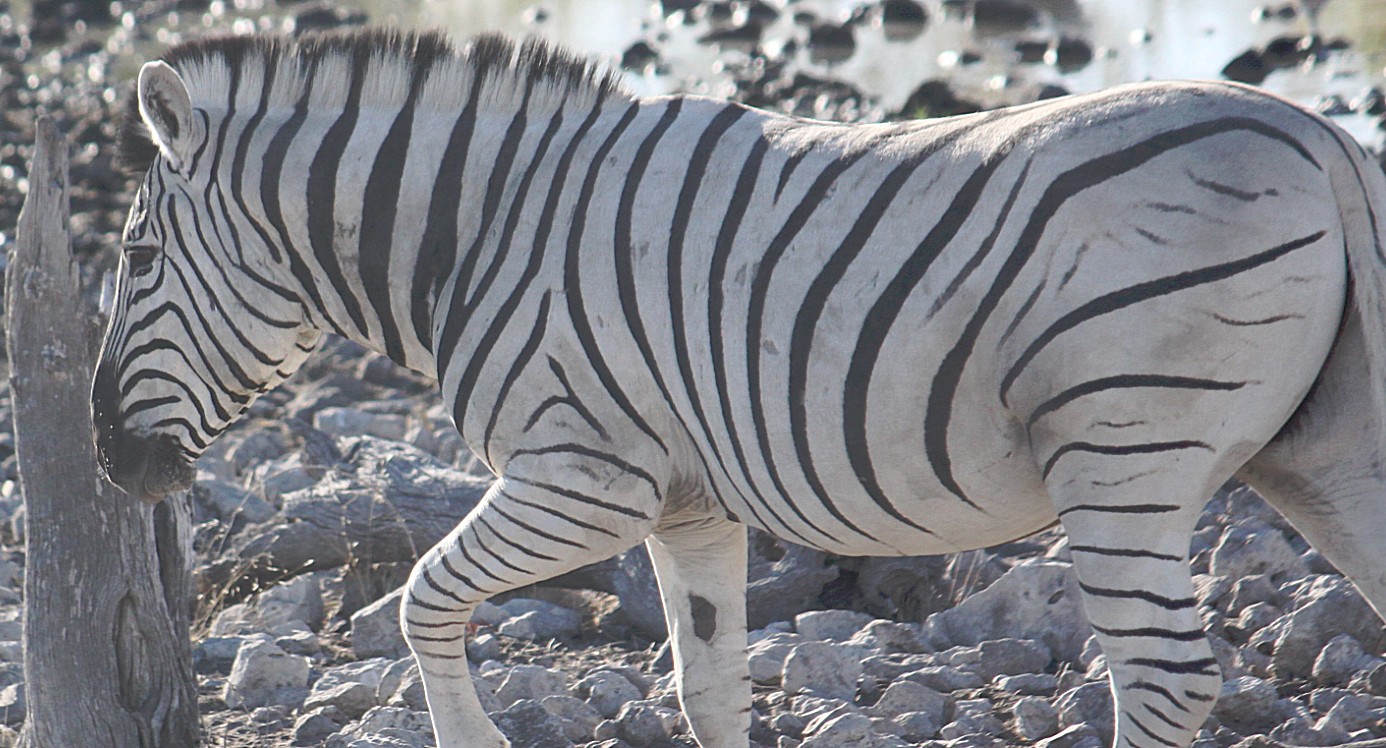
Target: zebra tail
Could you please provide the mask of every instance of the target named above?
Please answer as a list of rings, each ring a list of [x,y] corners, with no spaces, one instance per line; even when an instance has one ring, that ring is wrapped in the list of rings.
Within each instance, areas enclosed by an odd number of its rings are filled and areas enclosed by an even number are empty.
[[[1373,157],[1349,135],[1334,126],[1334,133],[1347,158],[1330,171],[1331,182],[1343,219],[1348,266],[1350,303],[1354,305],[1362,323],[1371,393],[1371,405],[1375,414],[1377,455],[1386,457],[1386,305],[1386,248],[1383,244],[1382,222],[1386,220],[1386,175]]]

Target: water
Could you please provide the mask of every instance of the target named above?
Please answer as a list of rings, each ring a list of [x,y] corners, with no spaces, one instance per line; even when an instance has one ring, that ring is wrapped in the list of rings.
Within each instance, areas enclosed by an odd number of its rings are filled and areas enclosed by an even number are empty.
[[[1261,9],[1277,10],[1290,2],[1255,0],[1031,0],[1044,11],[1042,24],[1018,36],[982,37],[964,18],[946,18],[939,0],[925,0],[931,19],[923,34],[907,42],[886,41],[881,28],[869,25],[856,28],[857,54],[837,66],[813,65],[800,50],[800,68],[852,81],[888,108],[898,107],[921,81],[944,77],[962,88],[978,91],[988,104],[1007,103],[1020,75],[1031,88],[1050,82],[1077,93],[1130,81],[1181,78],[1218,78],[1224,65],[1243,52],[1282,36],[1302,36],[1310,30],[1310,20],[1302,11],[1291,20],[1254,20]],[[724,79],[708,74],[737,52],[721,53],[694,40],[709,27],[705,20],[686,27],[681,13],[665,20],[650,0],[497,0],[470,2],[451,0],[414,0],[408,3],[355,0],[375,18],[412,27],[441,27],[461,37],[493,29],[515,34],[536,33],[612,62],[636,39],[665,37],[655,44],[669,61],[670,75],[629,75],[632,87],[645,94],[689,89],[718,96],[728,93]],[[1381,79],[1386,62],[1386,0],[1329,0],[1317,15],[1317,28],[1323,38],[1345,37],[1353,43],[1350,51],[1332,56],[1327,62],[1273,73],[1263,87],[1310,105],[1334,93],[1350,100]],[[1047,42],[1063,35],[1088,40],[1095,51],[1094,62],[1081,71],[1066,75],[1049,66],[1016,67],[1014,45],[1018,37]],[[845,20],[860,0],[799,0],[789,9],[810,9],[826,20]],[[1368,117],[1348,116],[1337,120],[1365,142],[1375,142],[1379,135]],[[766,38],[803,36],[785,14],[767,32]],[[963,49],[981,53],[982,62],[964,67],[949,64]],[[526,22],[534,8],[542,8],[548,17],[540,23]]]
[[[1028,0],[1041,11],[1042,24],[1017,34],[991,35],[980,33],[964,18],[947,16],[940,0],[924,0],[931,19],[923,33],[908,41],[888,41],[877,23],[856,27],[857,53],[838,65],[813,64],[801,48],[793,68],[850,81],[887,109],[896,109],[921,82],[938,77],[990,106],[1032,99],[1039,86],[1052,83],[1078,93],[1130,81],[1178,78],[1218,78],[1225,64],[1249,48],[1261,47],[1277,37],[1303,37],[1311,28],[1304,12],[1291,19],[1253,20],[1259,10],[1302,3],[1322,6],[1316,23],[1322,38],[1346,37],[1353,47],[1320,63],[1273,73],[1263,87],[1311,106],[1331,94],[1350,100],[1381,80],[1386,62],[1386,0]],[[629,87],[644,95],[687,90],[721,97],[730,93],[729,77],[716,71],[745,58],[742,53],[700,44],[695,39],[709,29],[709,21],[676,15],[666,19],[652,0],[342,0],[334,5],[365,10],[374,22],[412,28],[441,28],[460,38],[487,31],[547,36],[585,54],[618,64],[622,51],[637,39],[648,39],[664,56],[664,73],[628,74]],[[136,54],[126,56],[114,71],[119,78],[133,76],[139,58],[156,56],[161,47],[193,32],[292,28],[287,19],[307,6],[298,3],[280,6],[273,0],[217,0],[205,14],[185,14],[146,35],[130,34]],[[1064,36],[1086,40],[1093,47],[1094,61],[1078,72],[1063,74],[1050,65],[1016,65],[1015,43],[1021,40],[1047,42]],[[790,11],[808,10],[827,21],[842,21],[867,0],[767,0],[785,12],[764,34],[771,52],[787,38],[803,40],[806,30],[793,24]],[[1380,135],[1366,116],[1347,116],[1336,119],[1362,141],[1378,145]],[[961,67],[953,61],[963,51],[980,54],[981,62]],[[116,3],[138,16],[138,2]],[[27,13],[27,2],[15,3],[21,18]],[[535,10],[543,10],[543,21],[534,21]]]

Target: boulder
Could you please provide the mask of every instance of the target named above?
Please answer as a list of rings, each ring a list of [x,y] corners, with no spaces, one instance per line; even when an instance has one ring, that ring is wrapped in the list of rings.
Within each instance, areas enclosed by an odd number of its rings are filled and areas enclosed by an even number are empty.
[[[1041,640],[1054,656],[1062,660],[1076,660],[1084,642],[1092,633],[1082,611],[1077,583],[1071,564],[1045,560],[1033,560],[1019,563],[989,587],[968,597],[954,608],[935,613],[924,624],[924,636],[931,645],[940,650],[959,645],[972,646],[984,641],[1008,638]]]

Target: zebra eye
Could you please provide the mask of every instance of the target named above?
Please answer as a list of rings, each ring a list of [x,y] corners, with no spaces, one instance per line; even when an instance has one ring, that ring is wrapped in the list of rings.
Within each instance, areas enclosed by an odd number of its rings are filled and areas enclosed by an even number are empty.
[[[132,245],[125,248],[125,255],[132,275],[137,276],[142,275],[151,269],[154,262],[157,258],[160,250],[157,246],[149,245]]]

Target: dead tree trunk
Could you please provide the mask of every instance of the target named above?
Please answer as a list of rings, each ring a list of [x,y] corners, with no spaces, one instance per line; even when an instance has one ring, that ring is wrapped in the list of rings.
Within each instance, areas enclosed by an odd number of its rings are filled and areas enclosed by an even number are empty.
[[[6,272],[5,298],[16,448],[26,511],[27,553],[24,622],[24,664],[28,712],[21,745],[31,748],[94,746],[101,748],[189,748],[197,744],[199,725],[187,625],[188,566],[179,526],[187,514],[165,508],[159,514],[119,491],[99,476],[92,437],[89,400],[92,365],[88,342],[94,321],[82,299],[69,243],[66,142],[50,118],[40,118],[27,198],[20,218],[17,243]]]

